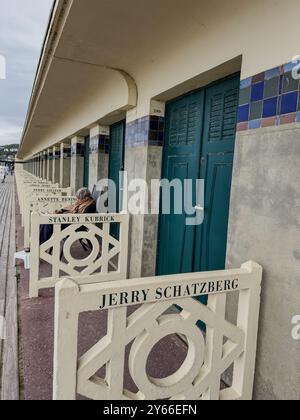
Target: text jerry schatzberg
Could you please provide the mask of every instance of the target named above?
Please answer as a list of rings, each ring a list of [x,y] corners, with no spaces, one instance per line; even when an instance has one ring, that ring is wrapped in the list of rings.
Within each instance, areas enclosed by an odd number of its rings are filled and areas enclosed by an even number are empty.
[[[227,280],[209,281],[189,284],[187,285],[172,285],[165,287],[159,287],[155,289],[145,289],[135,290],[130,292],[122,291],[116,293],[104,294],[100,298],[101,300],[99,308],[102,309],[118,306],[139,304],[149,302],[153,302],[163,300],[167,300],[200,296],[218,293],[234,291],[239,288],[239,279],[234,279],[232,280]]]

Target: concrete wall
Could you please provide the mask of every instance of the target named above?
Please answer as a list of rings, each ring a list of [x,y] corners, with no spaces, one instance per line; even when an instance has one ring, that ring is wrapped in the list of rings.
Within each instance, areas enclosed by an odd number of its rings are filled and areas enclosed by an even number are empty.
[[[130,231],[129,248],[129,274],[131,278],[138,277],[142,275],[143,240],[144,236],[144,215],[136,215],[131,217]],[[125,170],[127,171],[129,184],[134,179],[146,179],[147,159],[147,147],[141,147],[133,148],[125,147]]]
[[[83,137],[74,137],[71,141],[71,155],[70,178],[70,186],[74,194],[83,186],[84,164],[84,141],[85,141]]]
[[[109,158],[109,146],[110,126],[104,126],[96,125],[90,129],[90,145],[89,168],[89,188],[91,192],[96,184],[97,185],[98,181],[108,178]]]
[[[158,238],[159,216],[154,214],[149,214],[144,217],[144,234],[143,243],[142,266],[142,275],[146,277],[156,275],[157,246],[158,244]],[[147,158],[147,167],[146,180],[149,187],[152,179],[161,179],[163,148],[161,147],[149,146]],[[154,193],[156,195],[151,195],[151,201],[154,203],[159,203],[160,197],[160,191],[159,190]]]
[[[300,125],[293,125],[252,130],[237,135],[229,229],[227,267],[238,267],[241,263],[250,259],[255,260],[263,266],[264,271],[255,387],[255,399],[291,399],[300,400],[300,342],[294,341],[291,336],[291,319],[300,312],[300,160]]]
[[[60,178],[59,183],[62,188],[66,188],[70,187],[70,183],[71,161],[71,145],[62,143],[60,149]]]

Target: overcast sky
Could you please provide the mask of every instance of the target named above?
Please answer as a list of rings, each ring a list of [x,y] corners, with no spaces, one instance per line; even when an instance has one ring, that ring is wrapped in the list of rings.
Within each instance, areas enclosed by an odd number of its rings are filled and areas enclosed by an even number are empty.
[[[32,87],[43,41],[53,0],[0,0],[0,145],[15,143],[19,143],[25,118]],[[3,74],[2,57],[5,57],[6,65],[6,79],[2,80]]]

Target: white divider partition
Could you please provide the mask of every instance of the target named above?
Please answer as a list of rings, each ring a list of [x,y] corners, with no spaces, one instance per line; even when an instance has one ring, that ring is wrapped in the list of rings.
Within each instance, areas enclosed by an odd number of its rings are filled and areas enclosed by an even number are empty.
[[[68,196],[72,195],[72,188],[59,188],[58,185],[44,184],[46,185],[36,184],[32,184],[29,186],[25,187],[22,197],[23,202],[22,209],[22,226],[24,227],[25,220],[28,219],[29,205],[29,201],[31,197],[38,196]]]
[[[77,394],[96,400],[160,400],[164,399],[211,400],[250,400],[252,396],[255,364],[262,275],[262,268],[254,262],[248,262],[239,269],[216,272],[186,274],[100,283],[89,285],[79,286],[74,279],[64,279],[56,285],[55,312],[54,389],[53,400],[75,400]],[[185,335],[187,342],[187,357],[177,372],[168,377],[161,379],[151,377],[147,370],[148,357],[155,344],[171,334]],[[108,309],[107,334],[78,360],[78,322],[81,312],[98,311]],[[226,319],[226,303],[228,295],[234,292],[238,294],[237,307],[237,321],[234,325]],[[124,387],[124,372],[126,361],[126,346],[133,342],[128,361],[130,375],[139,392],[135,394]],[[233,378],[232,385],[224,390],[220,385],[222,373],[233,366]],[[204,305],[192,297],[208,294],[208,304]],[[128,315],[127,306],[142,304],[136,311]],[[172,315],[167,312],[173,305],[182,310]],[[198,325],[199,319],[206,325],[206,334],[201,330]],[[106,367],[106,376],[100,377],[99,370]]]
[[[17,171],[16,169],[15,174],[16,178],[17,192],[19,200],[20,208],[21,210],[22,204],[22,194],[24,190],[24,185],[30,183],[36,183],[38,182],[37,178],[33,176],[25,171],[21,170]]]
[[[128,241],[129,219],[129,214],[89,214],[43,215],[36,213],[32,213],[31,220],[31,259],[29,297],[37,297],[40,289],[51,288],[63,277],[72,276],[80,284],[121,279],[127,278]],[[72,256],[72,246],[79,241],[84,241],[89,245],[90,251],[85,258]],[[53,233],[50,240],[39,246],[40,228],[44,225],[52,225]],[[51,275],[43,279],[40,268],[43,262],[47,262],[51,270]],[[113,236],[110,231],[117,225],[118,234]]]
[[[52,188],[58,188],[58,185],[54,185],[51,183],[40,182],[40,181],[35,179],[35,180],[22,181],[20,184],[20,189],[18,195],[19,200],[20,210],[22,217],[22,227],[23,225],[23,220],[25,204],[28,198],[29,197],[33,195],[32,191],[33,189]]]
[[[30,246],[31,222],[31,214],[34,212],[42,214],[54,214],[56,210],[60,210],[70,205],[76,201],[76,196],[40,196],[36,195],[30,198],[25,204],[24,219],[24,247],[27,248]]]
[[[17,192],[19,201],[20,211],[21,215],[23,212],[23,197],[25,190],[30,184],[35,185],[39,185],[41,184],[39,180],[35,177],[23,171],[22,171],[18,173],[16,171],[16,178]]]
[[[25,231],[28,232],[28,226],[26,226],[26,222],[30,224],[31,211],[31,205],[32,201],[36,200],[40,197],[50,197],[54,196],[59,197],[63,197],[72,196],[72,188],[66,188],[52,187],[49,185],[45,186],[39,185],[31,187],[31,190],[27,191],[23,196],[24,202],[22,216],[22,225]],[[28,243],[28,237],[26,237],[26,243]],[[29,245],[25,245],[26,248]]]

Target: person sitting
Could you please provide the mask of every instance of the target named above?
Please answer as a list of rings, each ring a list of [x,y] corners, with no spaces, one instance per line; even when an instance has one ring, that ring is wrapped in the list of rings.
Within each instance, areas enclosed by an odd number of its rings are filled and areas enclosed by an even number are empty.
[[[82,188],[77,191],[76,196],[76,201],[71,205],[63,209],[55,211],[55,214],[86,214],[90,213],[91,214],[96,213],[96,201],[92,198],[91,193],[87,188]],[[40,228],[40,244],[47,242],[51,237],[53,233],[53,225],[42,225]],[[62,230],[68,227],[70,225],[62,225]]]

